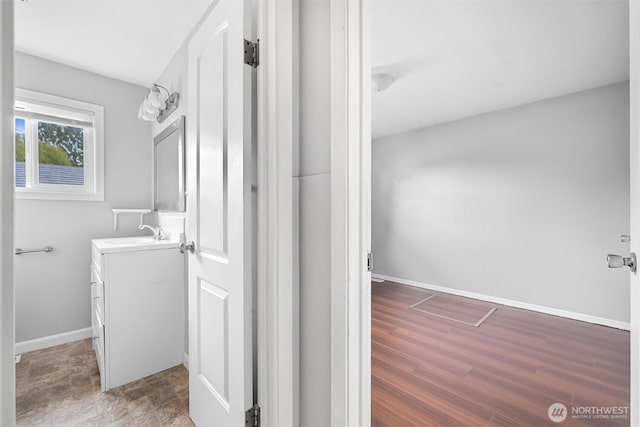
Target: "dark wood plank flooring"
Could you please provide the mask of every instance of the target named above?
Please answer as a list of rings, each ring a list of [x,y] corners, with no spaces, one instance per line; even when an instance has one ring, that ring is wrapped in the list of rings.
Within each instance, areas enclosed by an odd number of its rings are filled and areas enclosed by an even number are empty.
[[[585,411],[611,411],[614,406],[618,412],[629,406],[630,352],[630,332],[495,304],[482,303],[499,309],[477,328],[407,308],[430,294],[442,295],[462,301],[475,301],[468,299],[388,282],[372,283],[372,425],[377,426],[613,426],[629,426],[630,420],[623,413],[615,416],[589,415]],[[548,415],[549,406],[557,402],[567,406],[567,419],[559,423],[552,422]],[[581,417],[571,414],[574,410],[582,412]]]

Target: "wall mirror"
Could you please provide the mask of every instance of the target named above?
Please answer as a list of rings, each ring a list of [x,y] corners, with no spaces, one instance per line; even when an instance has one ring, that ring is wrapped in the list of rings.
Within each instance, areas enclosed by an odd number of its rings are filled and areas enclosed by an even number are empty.
[[[185,157],[184,153],[185,147],[184,139],[185,131],[185,117],[183,115],[154,138],[154,210],[159,211],[185,211]]]

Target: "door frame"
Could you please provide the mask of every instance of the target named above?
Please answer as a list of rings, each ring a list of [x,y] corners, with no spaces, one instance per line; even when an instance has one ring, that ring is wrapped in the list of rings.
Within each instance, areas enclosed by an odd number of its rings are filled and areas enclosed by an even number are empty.
[[[261,422],[265,427],[294,426],[299,424],[299,322],[298,304],[299,286],[297,262],[298,216],[295,204],[297,190],[293,185],[293,163],[298,143],[298,0],[282,0],[276,1],[256,0],[258,4],[257,37],[260,41],[260,65],[257,69],[257,136],[258,140],[257,167],[258,196],[257,301],[258,403],[261,409]]]
[[[13,244],[13,203],[14,199],[13,154],[13,144],[0,144],[0,258],[0,319],[1,346],[0,355],[0,425],[14,426],[16,421],[15,398],[14,329]],[[14,5],[13,1],[6,2],[2,1],[0,5],[0,18],[2,33],[0,44],[0,108],[1,114],[0,129],[1,141],[11,141],[13,137],[13,127],[14,79],[13,75],[14,35],[13,27]]]
[[[298,0],[280,0],[276,2],[257,0],[260,4],[258,22],[262,66],[258,68],[258,347],[258,402],[261,407],[261,421],[266,426],[299,425],[299,323],[298,230],[297,189],[293,184],[293,166],[298,147],[299,39]],[[370,314],[371,276],[366,267],[367,255],[370,251],[370,102],[368,4],[367,0],[330,0],[331,74],[331,348],[331,426],[370,426],[370,382]]]
[[[370,126],[370,49],[368,0],[332,0],[331,27],[332,99],[331,183],[332,280],[331,299],[332,339],[331,360],[332,426],[371,425],[371,386],[370,309],[371,293],[370,276],[367,272],[366,255],[370,248],[371,227],[370,220]],[[640,210],[640,83],[640,0],[629,0],[630,50],[630,137],[631,187],[636,189],[631,201],[632,209]],[[630,401],[631,425],[640,425],[640,317],[640,275],[631,275],[631,303],[638,301],[631,308],[631,393]],[[631,236],[640,236],[640,214],[637,219],[631,218]],[[631,251],[640,252],[639,238],[633,238]]]
[[[370,189],[371,149],[369,27],[369,6],[367,0],[331,0],[331,172],[331,403],[331,426],[363,426],[371,424],[371,274],[367,268],[368,254],[371,250],[370,235]]]

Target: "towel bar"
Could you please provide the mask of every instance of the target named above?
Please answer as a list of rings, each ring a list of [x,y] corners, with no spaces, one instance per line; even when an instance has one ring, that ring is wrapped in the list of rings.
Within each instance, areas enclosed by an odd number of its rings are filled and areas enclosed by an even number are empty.
[[[49,246],[45,246],[45,247],[41,249],[25,250],[18,248],[15,249],[15,255],[18,255],[27,253],[46,252],[51,252],[53,251],[53,247]]]

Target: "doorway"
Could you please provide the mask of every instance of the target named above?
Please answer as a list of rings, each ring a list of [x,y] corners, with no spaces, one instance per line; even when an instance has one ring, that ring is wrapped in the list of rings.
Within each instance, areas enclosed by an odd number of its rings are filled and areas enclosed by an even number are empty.
[[[628,119],[628,33],[620,31],[628,21],[625,4],[592,3],[588,6],[607,10],[580,10],[578,4],[531,2],[519,5],[504,2],[458,3],[425,2],[409,6],[410,2],[386,8],[375,3],[370,5],[372,73],[389,73],[395,81],[387,90],[372,94],[372,251],[374,255],[373,275],[388,282],[373,285],[373,293],[391,282],[422,287],[422,298],[439,291],[496,304],[504,304],[628,330],[629,270],[608,270],[603,262],[607,251],[628,252],[628,247],[618,239],[629,228]],[[616,55],[618,71],[611,70],[610,81],[599,79],[597,84],[553,94],[535,86],[560,73],[561,79],[577,75],[569,70],[578,50],[587,62]],[[555,125],[568,123],[562,109],[574,118],[586,113],[590,116],[575,127],[597,136],[595,117],[584,110],[590,96],[596,110],[608,104],[610,138],[597,149],[567,146],[572,136]],[[571,16],[572,24],[599,27],[617,40],[597,54],[562,44],[583,41],[584,29],[551,22]],[[613,202],[611,192],[591,193],[598,187],[590,184],[587,192],[564,187],[573,183],[587,183],[599,169],[598,178],[616,180],[620,198]],[[405,37],[385,59],[376,58],[376,35],[381,47],[392,47],[393,34],[379,30],[388,21],[404,23],[395,33]],[[591,260],[561,273],[565,248],[582,240],[577,258]],[[410,40],[422,40],[422,46],[435,46],[423,57],[417,53],[402,60],[402,48]],[[524,93],[519,89],[534,90],[537,98],[509,105],[499,103],[500,95],[508,95],[511,102]],[[587,152],[597,153],[597,164],[584,163],[583,173],[575,171]],[[598,242],[602,220],[617,218],[607,225],[617,224]],[[554,27],[577,36],[551,42]],[[416,78],[422,71],[437,83],[430,87]],[[611,149],[618,152],[613,164],[601,164]],[[529,37],[545,45],[544,54],[538,54]],[[522,52],[536,63],[520,63],[516,58]],[[554,154],[544,161],[545,141]],[[518,82],[518,72],[537,76]],[[588,219],[602,206],[600,221]],[[421,25],[411,28],[411,16],[419,17]],[[546,28],[544,37],[535,37],[535,28]],[[559,63],[552,58],[559,52],[568,52]],[[421,299],[410,301],[401,300],[405,310]],[[564,209],[576,209],[576,213],[563,218]],[[396,105],[405,89],[411,94]],[[447,64],[457,62],[462,66],[447,70]],[[570,158],[560,161],[565,146]],[[571,84],[588,77],[582,72]],[[531,178],[516,177],[521,173],[533,173]],[[457,108],[466,109],[459,117],[453,111]],[[523,117],[531,113],[535,118],[532,123]],[[610,12],[609,24],[593,20],[605,19]],[[429,123],[429,110],[438,118]],[[588,134],[578,139],[588,145]],[[519,22],[518,29],[504,23]],[[500,320],[493,314],[486,322]],[[482,91],[484,100],[473,98]],[[403,15],[403,5],[412,10]],[[620,348],[628,354],[628,343]],[[376,336],[376,319],[371,334]],[[561,175],[554,180],[554,169]],[[610,45],[620,49],[614,54]],[[563,196],[552,196],[558,190]]]
[[[24,78],[31,77],[43,68],[36,65],[44,62],[54,70],[49,74],[56,74],[58,78],[49,81],[60,86],[49,90],[53,91],[56,90],[67,91],[76,93],[78,97],[82,96],[86,93],[101,97],[107,100],[103,103],[108,105],[108,109],[112,112],[111,116],[112,120],[107,126],[107,133],[110,134],[109,138],[110,142],[107,148],[108,167],[107,174],[108,181],[107,186],[108,189],[106,199],[103,203],[96,203],[92,207],[97,210],[91,213],[86,205],[76,205],[70,210],[75,210],[76,220],[74,224],[76,229],[81,228],[81,232],[74,236],[79,242],[72,239],[67,236],[64,240],[65,246],[56,246],[54,253],[62,255],[66,255],[73,251],[71,249],[79,248],[79,254],[77,258],[82,265],[81,260],[87,257],[90,250],[89,241],[91,237],[95,237],[107,235],[112,236],[114,232],[111,229],[113,223],[111,219],[111,208],[135,203],[138,208],[140,204],[151,205],[151,193],[150,170],[152,165],[151,158],[151,139],[149,134],[150,126],[146,126],[136,119],[136,110],[147,93],[148,89],[142,86],[123,82],[121,86],[115,85],[109,86],[109,82],[106,83],[102,80],[92,86],[88,90],[83,86],[89,79],[82,73],[74,69],[70,70],[60,64],[51,65],[45,60],[40,62],[32,58],[28,58],[24,61],[31,61],[29,64],[37,66],[30,67],[23,67],[24,75],[30,74]],[[255,337],[253,341],[250,336],[252,324],[251,314],[248,314],[244,320],[247,324],[242,323],[241,333],[234,333],[224,332],[227,336],[232,335],[234,340],[242,341],[243,345],[247,344],[247,354],[240,354],[234,350],[234,355],[233,360],[229,362],[229,354],[224,354],[219,358],[214,360],[212,365],[211,360],[215,358],[208,357],[206,366],[209,383],[215,382],[219,389],[225,389],[218,394],[223,395],[224,405],[232,407],[233,416],[236,422],[241,419],[245,420],[245,412],[247,409],[246,401],[255,398],[252,388],[256,386],[252,383],[250,374],[241,380],[236,374],[224,378],[225,373],[215,372],[230,365],[233,367],[236,360],[242,360],[246,362],[247,370],[251,370],[252,361],[251,347],[255,344]],[[164,72],[160,77],[158,83],[165,85],[182,95],[182,103],[171,113],[177,116],[187,111],[188,99],[186,95],[187,89],[187,66],[186,53],[188,49],[187,43],[183,43],[184,39],[179,39],[176,49],[179,49],[179,54],[172,60],[170,55],[167,61],[171,61],[169,65],[161,64],[167,67]],[[223,165],[219,170],[232,171],[235,173],[235,179],[229,181],[225,176],[222,179],[226,185],[230,183],[233,197],[240,197],[244,194],[248,200],[251,198],[251,187],[255,188],[255,182],[248,182],[255,177],[251,174],[254,172],[255,164],[251,170],[247,165],[245,174],[234,169],[238,164],[237,159],[245,154],[249,155],[253,154],[249,148],[243,153],[238,156],[238,147],[236,143],[229,151],[236,156],[229,161],[226,158],[221,161]],[[233,34],[233,47],[238,47],[229,54],[224,46],[224,58],[231,58],[236,68],[240,69],[245,67],[249,69],[251,74],[255,74],[251,65],[244,62],[242,36],[248,39],[251,39],[248,34],[244,34],[236,30],[241,27],[239,25],[235,27],[232,26]],[[180,239],[184,233],[185,214],[178,213],[168,220],[165,215],[159,215],[158,221],[160,226],[165,230],[170,226],[172,235],[169,239],[177,238]],[[255,276],[253,266],[250,260],[243,263],[237,256],[233,264],[235,271],[242,270],[249,277],[243,282],[250,286]],[[236,121],[231,124],[236,127],[243,126],[242,117],[245,112],[243,108],[238,108],[239,104],[238,97],[231,97],[235,103],[235,109],[232,114],[224,114],[225,119],[231,118]],[[201,1],[200,6],[204,6],[200,15],[195,16],[195,21],[191,23],[196,26],[201,24],[201,17],[206,16],[211,16],[210,12],[213,7],[217,8],[218,4],[207,1]],[[203,238],[195,250],[200,250],[204,246],[210,245],[212,236],[215,240],[216,234],[210,230],[215,227],[209,227],[205,233],[200,232],[199,237]],[[244,295],[250,298],[252,290],[248,289],[240,297],[236,296],[232,298],[233,302],[238,305],[241,300],[244,301],[243,308],[247,313],[251,313],[252,302],[250,299],[244,300]],[[119,234],[131,233],[130,229],[137,230],[137,219],[133,220],[133,224],[126,219],[121,218]],[[99,227],[91,227],[88,220],[85,221],[77,219],[84,213],[89,218],[95,218],[108,219],[106,227],[102,225]],[[75,276],[83,277],[82,283],[85,284],[86,269],[67,265],[66,268]],[[79,296],[68,292],[56,292],[49,290],[54,295],[64,294],[70,301],[84,303],[82,295]],[[238,141],[242,144],[251,142],[251,135],[242,136],[238,138],[239,132],[235,131],[230,131],[234,142]],[[254,250],[256,243],[251,240],[252,236],[247,236],[247,239],[241,239],[245,245],[244,247],[248,255]],[[234,214],[233,221],[243,218],[238,209],[237,204],[229,203],[229,204],[224,203],[223,207],[233,206],[232,210]],[[176,2],[172,6],[180,9],[178,16],[183,16],[183,12],[193,12],[192,8],[187,10],[183,4]],[[235,241],[228,247],[225,241],[224,244],[216,255],[220,256],[220,252],[223,252],[230,248],[232,251],[236,250]],[[242,23],[244,20],[241,12],[234,10],[234,23]],[[255,212],[247,210],[246,220],[245,223],[255,222]],[[229,310],[231,311],[232,319],[238,319],[238,306],[232,306]],[[88,332],[81,329],[77,334],[70,334],[62,338],[68,340]],[[64,311],[70,317],[83,310],[73,310],[69,309]],[[182,35],[188,40],[191,31],[194,27],[188,27]],[[68,219],[73,216],[59,206],[62,212],[60,215]],[[224,310],[218,309],[217,314],[225,315],[227,312],[226,302],[223,300]],[[176,26],[172,32],[172,37],[180,37],[180,32]],[[130,155],[125,155],[124,151],[128,143],[132,148]],[[222,212],[223,220],[226,226],[229,212]],[[171,123],[168,122],[162,125],[155,123],[152,133],[156,133],[157,128],[155,126],[161,127]],[[134,14],[132,10],[128,10],[127,13],[119,14],[124,17]],[[248,89],[244,92],[249,96],[254,95],[255,91]],[[117,174],[115,168],[119,168],[128,171],[125,173]],[[245,129],[249,135],[253,130],[250,125],[247,125]],[[177,257],[181,258],[185,257],[177,252],[177,247],[173,248]],[[245,340],[240,339],[240,335],[249,334],[249,338]],[[226,133],[232,126],[224,127],[225,131],[224,139],[228,136]],[[184,363],[188,365],[188,354],[184,354]],[[225,76],[229,74],[227,69],[219,70]],[[193,244],[189,245],[185,245],[183,249],[195,248]],[[239,181],[245,178],[244,185],[240,188]],[[244,3],[233,2],[235,8]],[[152,25],[158,25],[152,19],[148,19]],[[224,198],[228,195],[226,186],[224,189]],[[246,117],[256,119],[252,114],[247,114]],[[196,371],[202,364],[195,363]],[[244,395],[241,403],[239,396],[241,392]],[[241,385],[234,384],[234,381],[242,381]],[[175,16],[170,16],[172,23],[175,21]],[[71,82],[75,83],[75,87],[69,88]],[[225,394],[229,391],[230,387],[232,391],[230,396]],[[220,356],[217,347],[213,352],[218,352],[215,355]],[[245,104],[246,110],[252,110],[249,106]],[[207,112],[211,114],[211,103]],[[223,293],[218,292],[218,296],[224,297]],[[238,236],[237,229],[232,235]],[[181,360],[182,352],[178,356],[178,360]],[[104,16],[100,16],[101,19],[108,21]],[[118,103],[110,101],[117,98]],[[102,210],[103,215],[95,213]],[[65,231],[70,232],[72,228],[66,229],[65,227]],[[68,73],[61,72],[60,69],[64,69]],[[229,146],[225,145],[224,150],[229,149]],[[233,277],[227,275],[224,277],[228,279]],[[92,5],[100,9],[100,5]],[[122,115],[114,114],[114,112],[122,113]],[[173,226],[168,225],[169,222],[173,222]],[[128,4],[125,7],[137,5]],[[256,21],[251,18],[246,21]],[[230,73],[236,76],[240,73]],[[125,114],[125,112],[134,112],[131,114]],[[211,351],[211,345],[206,349]],[[169,13],[169,15],[176,15],[176,13]],[[106,208],[108,215],[104,214]],[[150,7],[148,2],[145,7]],[[236,84],[236,89],[241,85]],[[220,97],[216,98],[216,100],[223,99]],[[249,160],[256,160],[254,157]],[[107,10],[111,5],[107,5]],[[146,14],[145,18],[150,18]],[[137,141],[140,145],[135,145]],[[210,241],[205,241],[207,237]],[[98,10],[92,10],[93,13]],[[21,55],[27,57],[30,55]],[[223,81],[227,83],[228,79]],[[238,174],[241,177],[237,179]],[[210,314],[213,310],[208,311]],[[250,161],[246,161],[248,165]],[[252,213],[253,217],[249,217]],[[163,225],[163,220],[166,221]],[[253,233],[246,233],[249,235]]]

